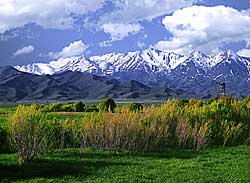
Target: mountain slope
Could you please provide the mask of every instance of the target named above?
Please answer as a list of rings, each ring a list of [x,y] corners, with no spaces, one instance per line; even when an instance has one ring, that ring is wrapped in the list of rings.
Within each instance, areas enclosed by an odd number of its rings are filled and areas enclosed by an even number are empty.
[[[100,99],[105,97],[109,97],[123,99],[160,99],[164,100],[176,96],[176,91],[165,88],[159,88],[159,90],[147,86],[134,80],[122,82],[117,80],[99,76],[92,75],[87,73],[68,71],[52,75],[38,75],[21,72],[9,66],[4,67],[0,67],[0,101],[3,102],[26,101],[30,101],[67,100],[94,99]]]

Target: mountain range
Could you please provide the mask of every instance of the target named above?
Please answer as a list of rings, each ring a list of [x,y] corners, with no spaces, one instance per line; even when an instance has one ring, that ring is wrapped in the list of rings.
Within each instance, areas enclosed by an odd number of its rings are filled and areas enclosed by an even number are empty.
[[[175,91],[184,91],[187,96],[198,98],[211,98],[216,92],[217,86],[217,81],[221,82],[225,82],[227,94],[240,98],[250,95],[250,58],[242,57],[231,51],[222,52],[214,56],[206,55],[198,51],[193,51],[185,55],[162,51],[149,48],[150,49],[124,53],[112,53],[100,56],[94,56],[86,59],[84,56],[65,58],[61,58],[56,61],[52,61],[47,64],[43,63],[38,63],[22,66],[15,66],[16,69],[20,71],[39,75],[43,75],[47,74],[52,75],[62,73],[68,71],[75,71],[92,74],[92,75],[103,76],[111,79],[115,79],[121,82],[133,80],[139,82],[148,87],[153,88],[169,88]]]
[[[133,99],[143,100],[147,99],[156,100],[164,100],[175,97],[177,93],[180,94],[184,94],[183,91],[167,89],[169,88],[151,87],[147,86],[137,81],[132,80],[128,81],[118,81],[118,80],[100,76],[93,75],[77,71],[67,71],[51,75],[38,75],[30,73],[21,72],[10,66],[0,67],[0,102],[26,102],[39,101],[43,102],[50,101],[63,101],[72,100],[93,99],[95,100],[110,97],[118,99],[128,99],[135,100]]]

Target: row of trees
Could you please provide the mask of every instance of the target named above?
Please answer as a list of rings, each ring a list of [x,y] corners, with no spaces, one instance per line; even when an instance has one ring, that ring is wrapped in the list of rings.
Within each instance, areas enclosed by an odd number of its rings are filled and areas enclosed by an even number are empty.
[[[94,105],[86,105],[82,102],[80,101],[76,102],[60,103],[53,103],[45,105],[46,104],[36,104],[36,108],[39,109],[40,109],[45,112],[100,112],[110,112],[114,113],[117,106],[115,102],[112,98],[105,98],[101,100],[98,106]],[[128,105],[128,109],[132,112],[140,112],[144,109],[143,108],[142,104],[138,103],[131,103],[129,104]]]

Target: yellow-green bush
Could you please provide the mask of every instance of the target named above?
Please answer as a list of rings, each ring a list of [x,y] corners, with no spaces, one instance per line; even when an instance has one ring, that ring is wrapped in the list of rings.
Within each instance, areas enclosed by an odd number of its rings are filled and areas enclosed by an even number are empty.
[[[20,157],[25,156],[24,159],[31,159],[40,153],[40,147],[33,156],[29,151],[22,152],[20,147],[24,145],[26,149],[31,149],[34,147],[29,145],[34,143],[34,139],[40,140],[43,145],[48,147],[52,150],[66,148],[92,147],[100,149],[125,150],[138,151],[157,151],[162,148],[172,147],[185,148],[196,150],[209,146],[232,146],[246,144],[250,144],[250,119],[249,121],[250,111],[249,104],[250,98],[240,101],[227,97],[216,100],[207,101],[195,100],[188,100],[182,101],[170,100],[161,105],[154,107],[149,106],[139,113],[132,112],[127,106],[118,108],[117,113],[96,112],[92,113],[84,113],[83,120],[55,119],[48,121],[45,114],[41,112],[41,110],[35,106],[27,107],[22,106],[18,107],[16,112],[10,118],[11,135],[17,147]],[[46,137],[49,133],[49,141],[40,137]]]
[[[9,127],[11,136],[18,153],[19,161],[20,165],[23,166],[25,162],[33,159],[39,155],[46,150],[47,146],[47,132],[48,126],[46,123],[46,115],[41,112],[40,110],[37,110],[36,106],[18,106],[15,113],[12,114],[9,119]]]

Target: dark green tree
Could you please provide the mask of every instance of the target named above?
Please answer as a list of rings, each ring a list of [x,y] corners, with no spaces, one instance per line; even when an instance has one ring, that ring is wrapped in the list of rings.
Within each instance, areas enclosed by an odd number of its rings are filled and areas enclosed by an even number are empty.
[[[139,103],[134,103],[136,102],[128,104],[128,108],[130,112],[134,112],[134,113],[143,111],[143,105]]]
[[[102,99],[98,106],[98,109],[103,112],[110,112],[114,113],[116,106],[117,108],[115,101],[111,98],[105,98],[103,99]]]
[[[83,102],[79,101],[77,102],[75,102],[74,106],[75,104],[75,112],[83,112],[85,107],[85,104]]]

